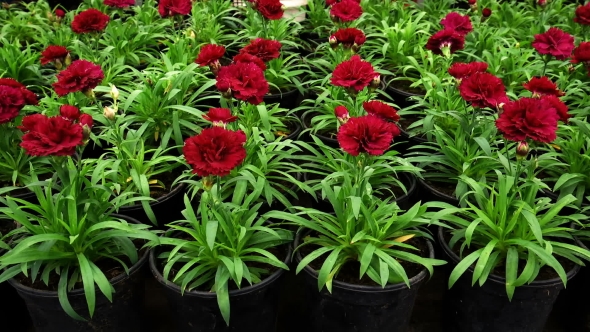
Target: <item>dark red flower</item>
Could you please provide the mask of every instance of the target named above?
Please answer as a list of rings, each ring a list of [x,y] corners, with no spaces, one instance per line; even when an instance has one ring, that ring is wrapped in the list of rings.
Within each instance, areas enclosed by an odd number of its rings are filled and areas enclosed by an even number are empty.
[[[337,0],[326,0],[326,4],[327,6],[331,6],[336,3],[337,3]]]
[[[71,121],[77,121],[80,117],[81,114],[79,109],[77,107],[70,105],[62,105],[60,108],[60,115],[70,120]]]
[[[127,7],[135,5],[135,0],[104,0],[104,4],[111,7],[122,8],[127,8]]]
[[[217,77],[217,87],[219,91],[224,92],[230,91],[234,98],[246,101],[252,104],[256,105],[262,102],[264,96],[269,92],[269,86],[264,76],[264,72],[254,63],[247,63],[239,62],[221,68]]]
[[[93,8],[91,8],[82,12],[75,16],[71,24],[72,29],[74,32],[79,34],[103,31],[106,27],[109,21],[110,17],[98,10]]]
[[[444,26],[445,30],[453,30],[462,35],[465,35],[474,30],[473,29],[469,16],[466,15],[464,16],[456,12],[452,12],[448,14],[440,22],[441,25]]]
[[[57,17],[61,18],[65,17],[65,13],[66,14],[64,10],[60,9],[56,9],[55,12],[54,12]]]
[[[489,73],[485,73],[477,72],[462,80],[459,89],[461,95],[464,100],[471,103],[475,107],[488,107],[493,109],[497,108],[500,104],[508,102],[508,98],[505,91],[505,87],[501,79]]]
[[[560,120],[565,123],[567,123],[570,116],[568,112],[568,106],[560,100],[557,96],[553,95],[546,95],[541,98],[550,103],[552,107],[554,107]]]
[[[458,50],[463,49],[465,41],[464,36],[460,34],[453,30],[441,30],[430,37],[426,45],[426,49],[431,50],[434,54],[443,55],[442,49],[446,47],[450,48],[450,53],[454,53]]]
[[[19,115],[20,110],[24,107],[26,102],[20,89],[13,87],[4,85],[0,85],[0,124],[12,121],[15,118]]]
[[[0,86],[6,86],[18,89],[22,95],[25,101],[26,106],[27,105],[37,105],[38,103],[37,97],[34,93],[27,89],[24,85],[17,81],[11,78],[0,78]]]
[[[233,61],[237,63],[239,62],[248,63],[253,63],[258,66],[262,71],[266,70],[266,65],[263,60],[259,58],[256,56],[246,53],[240,53],[235,56],[234,55]]]
[[[66,60],[65,59],[69,53],[69,52],[65,47],[61,46],[57,46],[51,45],[46,48],[41,54],[41,58],[40,60],[42,65],[49,63],[58,61],[62,63]]]
[[[282,46],[280,42],[275,40],[271,40],[260,38],[258,38],[253,40],[246,46],[241,49],[239,53],[244,54],[244,53],[256,56],[265,62],[278,58],[280,55],[280,50]]]
[[[220,60],[224,55],[226,50],[224,46],[212,44],[208,44],[203,46],[200,51],[196,60],[194,61],[201,66],[209,66]]]
[[[20,129],[25,132],[22,138],[21,147],[23,147],[30,156],[68,156],[74,154],[75,150],[77,146],[83,144],[83,129],[81,125],[73,122],[61,116],[49,117],[39,114],[24,116]]]
[[[85,127],[92,128],[94,123],[92,116],[89,114],[81,114],[78,122],[82,127]]]
[[[487,18],[491,16],[492,14],[492,10],[488,8],[484,8],[482,11],[482,16],[485,18]]]
[[[343,0],[339,2],[332,5],[330,11],[330,15],[335,18],[342,22],[349,22],[353,21],[357,19],[361,16],[363,12],[362,8],[358,2],[353,0]]]
[[[350,118],[348,109],[346,107],[342,106],[337,106],[334,111],[336,118],[342,122],[345,122]]]
[[[558,89],[557,85],[545,76],[540,77],[533,77],[528,83],[524,83],[523,86],[525,89],[532,92],[534,96],[553,95],[557,97],[565,95],[566,94]]]
[[[573,63],[583,63],[587,65],[588,66],[590,66],[590,42],[582,42],[579,46],[574,49],[573,54],[571,61]]]
[[[590,2],[586,4],[577,8],[575,12],[575,16],[574,21],[577,23],[584,25],[590,25]]]
[[[476,3],[476,0],[468,0],[468,4],[473,5],[477,4]]]
[[[231,112],[229,109],[225,108],[210,108],[207,114],[203,115],[202,117],[206,120],[213,123],[213,124],[220,123],[225,124],[233,122],[237,120],[239,118],[236,116],[232,116]]]
[[[163,18],[166,17],[178,15],[184,16],[189,14],[192,9],[192,4],[191,0],[159,0],[158,9],[159,13]]]
[[[503,134],[506,139],[517,142],[524,141],[529,138],[535,141],[540,142],[548,143],[556,139],[557,124],[559,117],[555,108],[546,99],[528,98],[522,98],[518,100],[504,104],[503,110],[496,122],[496,126]]]
[[[362,90],[368,86],[378,74],[369,62],[361,60],[360,56],[354,55],[348,60],[343,62],[336,66],[331,78],[331,83],[336,86],[344,87],[350,92],[354,93]]]
[[[346,152],[353,156],[357,156],[361,153],[367,153],[371,155],[382,155],[390,146],[394,138],[400,134],[399,128],[395,124],[387,122],[379,117],[367,115],[368,116],[356,117],[350,118],[347,122],[341,125],[337,137],[340,147]]]
[[[340,28],[336,33],[331,36],[331,38],[335,39],[337,43],[341,43],[346,48],[350,48],[354,45],[360,46],[364,44],[366,40],[366,36],[361,30],[354,28]]]
[[[399,121],[400,117],[395,109],[391,106],[382,102],[378,101],[369,101],[363,103],[363,107],[368,114],[371,115],[377,116],[385,120],[396,122]]]
[[[563,60],[569,57],[575,47],[573,36],[565,32],[558,28],[553,27],[544,33],[535,35],[532,45],[540,54],[553,56],[560,60]]]
[[[456,62],[451,65],[448,70],[448,73],[455,78],[459,80],[465,79],[474,73],[479,72],[486,72],[488,68],[488,64],[484,62],[474,62],[466,63]]]
[[[267,19],[272,20],[282,19],[284,13],[283,6],[279,0],[257,0],[255,8]]]
[[[100,67],[91,62],[84,60],[76,60],[68,68],[57,75],[57,82],[52,85],[59,96],[64,96],[70,93],[80,91],[85,93],[94,89],[97,85],[101,83],[104,78],[104,74]]]
[[[246,135],[241,131],[231,131],[220,127],[204,128],[200,134],[189,138],[185,141],[184,150],[184,154],[187,161],[193,168],[193,172],[200,176],[205,177],[210,175],[221,176],[227,175],[246,158],[246,151],[244,147],[246,140]]]

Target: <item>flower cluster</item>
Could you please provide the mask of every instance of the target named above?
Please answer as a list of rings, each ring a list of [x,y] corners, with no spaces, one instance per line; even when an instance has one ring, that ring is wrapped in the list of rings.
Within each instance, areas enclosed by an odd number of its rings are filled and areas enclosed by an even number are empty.
[[[192,4],[191,0],[159,0],[158,7],[158,11],[161,17],[183,16],[187,15],[191,12],[192,8]]]
[[[0,124],[9,122],[18,116],[22,108],[26,105],[37,105],[37,98],[34,93],[30,91],[22,84],[10,78],[0,78]]]
[[[57,76],[57,82],[52,85],[59,96],[64,96],[70,93],[81,91],[86,94],[90,94],[95,87],[102,82],[104,78],[104,74],[100,66],[94,64],[94,63],[84,60],[76,60],[65,70],[60,72]]]
[[[346,49],[352,49],[356,53],[365,42],[366,38],[365,34],[360,30],[356,28],[340,28],[337,32],[330,36],[329,41],[330,45],[334,47],[338,46],[340,43]]]
[[[46,65],[52,62],[59,71],[63,66],[63,65],[68,66],[71,62],[71,57],[68,50],[65,47],[61,46],[50,45],[41,53],[41,57],[40,61],[42,65]]]
[[[94,33],[103,31],[106,27],[110,19],[109,15],[107,15],[96,9],[91,8],[82,12],[75,16],[71,24],[71,27],[74,32],[79,34]]]
[[[588,75],[590,76],[590,42],[582,42],[579,46],[574,49],[572,58],[570,61],[575,64],[580,63],[584,64],[588,71]]]
[[[465,40],[466,35],[473,30],[470,18],[455,12],[451,12],[439,22],[445,28],[432,35],[427,42],[425,47],[435,54],[449,56],[453,53],[464,48]]]

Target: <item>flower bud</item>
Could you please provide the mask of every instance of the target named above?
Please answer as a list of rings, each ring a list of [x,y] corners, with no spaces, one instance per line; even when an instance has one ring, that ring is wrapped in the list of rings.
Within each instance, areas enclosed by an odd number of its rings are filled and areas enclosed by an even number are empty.
[[[328,40],[329,43],[332,49],[336,48],[338,45],[338,41],[336,37],[334,36],[330,36]]]
[[[529,146],[527,142],[526,141],[522,141],[520,142],[519,142],[516,148],[516,155],[518,160],[525,159],[528,154],[529,150]]]
[[[111,86],[110,95],[114,101],[117,101],[119,97],[119,90],[115,87],[117,86],[113,85]]]
[[[95,94],[93,89],[88,89],[84,91],[82,91],[89,99],[94,100],[95,98]]]
[[[109,120],[114,120],[116,115],[116,111],[113,109],[107,106],[103,108],[103,115]]]
[[[203,189],[207,191],[210,191],[212,188],[214,184],[213,178],[210,176],[206,176],[208,177],[203,177],[202,180]]]
[[[63,67],[62,61],[60,59],[56,59],[55,58],[54,65],[57,70],[61,70]]]
[[[336,118],[337,116],[338,121],[342,123],[346,123],[350,117],[349,114],[348,110],[343,106],[337,106],[334,111]]]
[[[547,5],[547,0],[538,0],[537,3],[539,6],[543,7]]]
[[[218,73],[222,66],[218,59],[211,64],[210,63],[209,67],[212,73],[213,73],[216,77]]]
[[[361,46],[355,43],[354,43],[351,48],[351,49],[354,54],[358,53],[359,49],[360,51]]]
[[[83,125],[82,127],[83,131],[83,142],[86,143],[87,143],[90,137],[91,132],[91,128],[87,125]]]
[[[66,55],[65,62],[65,66],[69,66],[72,62],[72,59],[70,54],[69,53]]]
[[[492,12],[493,11],[489,8],[484,8],[482,11],[482,16],[485,18],[487,18],[491,16]]]
[[[379,88],[381,84],[380,76],[378,73],[373,79],[370,84],[369,87],[373,89],[377,89]]]

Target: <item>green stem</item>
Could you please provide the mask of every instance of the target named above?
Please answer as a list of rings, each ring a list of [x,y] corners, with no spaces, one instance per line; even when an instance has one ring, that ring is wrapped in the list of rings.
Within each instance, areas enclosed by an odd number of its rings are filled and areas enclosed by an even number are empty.
[[[511,163],[510,158],[508,147],[508,142],[506,138],[503,138],[503,139],[505,146],[505,151],[506,157],[508,161],[509,167],[509,173],[513,173],[511,172],[513,171]]]

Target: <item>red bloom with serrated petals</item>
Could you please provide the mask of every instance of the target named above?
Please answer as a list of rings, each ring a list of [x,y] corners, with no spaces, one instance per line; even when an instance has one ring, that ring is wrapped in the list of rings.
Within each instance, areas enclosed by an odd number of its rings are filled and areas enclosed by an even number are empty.
[[[77,107],[70,105],[62,105],[60,108],[60,115],[72,121],[77,121],[80,117],[81,114],[80,111]]]
[[[183,16],[187,15],[191,12],[192,8],[192,4],[191,0],[159,0],[158,7],[158,11],[162,18],[173,16]]]
[[[347,108],[343,106],[337,106],[334,111],[336,117],[339,119],[343,120],[343,121],[348,119],[349,117],[349,112]]]
[[[61,46],[57,46],[52,45],[48,47],[41,53],[41,57],[40,61],[42,65],[43,65],[60,60],[58,61],[64,62],[65,59],[69,53],[69,52],[65,47]]]
[[[575,47],[573,36],[558,28],[553,27],[544,33],[535,35],[532,45],[541,55],[551,55],[560,60],[564,60],[570,56]]]
[[[66,14],[64,10],[60,9],[56,9],[55,12],[54,12],[57,17],[61,18],[65,17],[65,13]]]
[[[83,127],[85,126],[91,129],[93,126],[94,122],[92,116],[89,114],[81,114],[79,118],[78,123]]]
[[[385,103],[378,101],[369,101],[363,103],[363,107],[366,112],[370,115],[377,116],[385,120],[396,122],[399,121],[400,117],[395,109],[391,106]]]
[[[477,72],[462,80],[459,89],[461,95],[464,100],[471,103],[475,107],[488,107],[493,109],[497,108],[500,104],[508,102],[508,98],[505,91],[505,87],[501,79],[489,73],[483,73]]]
[[[473,29],[472,24],[470,18],[466,15],[464,16],[460,14],[455,12],[450,12],[452,13],[447,14],[445,18],[440,21],[440,25],[444,26],[445,30],[453,30],[462,35],[465,35],[474,30]]]
[[[253,63],[258,66],[262,71],[266,70],[266,65],[263,60],[259,58],[256,56],[246,53],[241,53],[235,56],[234,55],[233,61],[237,63],[241,62],[244,63]]]
[[[92,8],[84,11],[75,16],[71,24],[72,30],[76,33],[80,34],[98,32],[103,31],[106,27],[110,19],[109,15],[107,15],[96,9]]]
[[[351,92],[357,92],[362,90],[368,86],[378,74],[369,62],[361,60],[360,56],[354,55],[348,60],[343,62],[336,66],[331,78],[331,82],[333,85],[343,87],[347,89]]]
[[[50,117],[40,114],[35,114],[24,117],[20,129],[25,132],[22,138],[21,145],[30,156],[70,156],[74,154],[76,147],[83,144],[83,129],[81,125],[61,116]]]
[[[533,77],[528,83],[524,83],[523,86],[525,89],[532,92],[534,96],[537,95],[541,96],[546,95],[553,95],[557,97],[565,95],[566,94],[558,89],[557,85],[545,76],[541,77]]]
[[[441,30],[433,35],[429,38],[426,45],[426,49],[431,50],[434,54],[443,55],[442,48],[449,47],[451,53],[453,53],[464,48],[465,40],[464,36],[460,34],[453,30]]]
[[[538,142],[549,143],[556,139],[556,133],[559,116],[556,110],[549,101],[545,99],[529,98],[520,98],[522,99],[511,102],[505,104],[502,112],[496,122],[496,126],[503,134],[506,139],[517,142],[524,141],[528,138]]]
[[[277,20],[282,18],[284,14],[283,6],[279,0],[256,0],[256,11],[257,9],[264,18],[271,20]]]
[[[244,147],[246,140],[246,135],[241,131],[231,131],[220,127],[204,128],[200,134],[189,138],[185,142],[184,149],[184,154],[187,161],[193,168],[193,172],[200,176],[205,177],[210,175],[221,176],[227,175],[245,159],[246,155],[246,151]]]
[[[265,62],[278,58],[280,55],[280,50],[282,46],[280,42],[275,40],[271,40],[260,38],[258,38],[251,41],[248,45],[241,49],[239,53],[244,54],[244,53],[249,54],[255,56],[259,58]]]
[[[376,116],[366,115],[368,116],[356,117],[351,118],[340,127],[337,137],[339,144],[343,150],[353,156],[357,156],[361,153],[367,153],[371,155],[382,155],[390,146],[394,138],[400,134],[399,128],[394,124],[386,121]]]
[[[135,5],[135,0],[104,0],[104,4],[111,7],[120,8],[126,8]]]
[[[196,60],[194,61],[201,66],[209,66],[218,61],[224,56],[226,50],[224,46],[212,44],[208,44],[203,46],[200,51]]]
[[[70,93],[79,91],[86,92],[91,90],[101,83],[104,78],[104,74],[100,67],[91,62],[84,60],[76,60],[67,69],[59,73],[57,76],[58,81],[52,85],[59,96],[64,96]]]
[[[476,62],[464,63],[458,62],[454,63],[449,67],[448,72],[450,75],[459,80],[464,79],[475,73],[480,72],[486,72],[488,68],[488,64],[484,62]]]
[[[590,42],[582,42],[579,46],[574,49],[572,59],[571,58],[571,63],[583,63],[588,66],[590,66]]]
[[[363,12],[362,8],[358,2],[353,0],[343,0],[339,2],[332,5],[330,11],[330,15],[335,18],[342,22],[349,22],[353,21],[357,19],[361,16]]]
[[[255,105],[259,104],[263,101],[263,97],[269,92],[269,86],[264,76],[264,72],[254,63],[243,63],[234,63],[228,66],[222,67],[219,72],[217,78],[217,89],[222,92],[230,91],[235,98],[246,101]]]
[[[562,122],[567,123],[570,116],[568,112],[568,106],[564,103],[557,97],[554,95],[547,95],[542,97],[545,101],[549,102],[551,105],[556,111],[559,118]]]
[[[19,115],[20,110],[24,107],[26,102],[20,90],[20,89],[4,85],[0,85],[0,124],[12,121],[15,118]]]
[[[334,34],[330,37],[335,39],[339,43],[343,44],[344,48],[349,48],[356,44],[358,47],[365,43],[366,39],[365,34],[361,30],[354,28],[341,28]]]
[[[577,8],[575,12],[575,16],[574,21],[577,23],[584,25],[590,25],[590,2],[586,4]]]
[[[31,91],[26,88],[26,86],[15,80],[11,78],[0,78],[0,86],[4,86],[11,87],[17,89],[18,89],[24,99],[25,103],[25,105],[37,105],[38,103],[37,96]]]
[[[225,124],[230,123],[235,121],[239,118],[237,117],[232,115],[230,110],[226,108],[210,108],[207,114],[203,115],[202,117],[206,120],[215,124],[216,123],[221,123]]]

